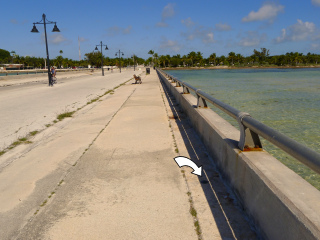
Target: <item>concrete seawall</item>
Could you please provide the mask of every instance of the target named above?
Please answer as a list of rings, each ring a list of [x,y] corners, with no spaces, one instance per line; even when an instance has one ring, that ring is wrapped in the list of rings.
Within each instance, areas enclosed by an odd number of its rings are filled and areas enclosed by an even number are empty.
[[[265,151],[241,152],[237,146],[239,138],[239,131],[213,111],[207,108],[196,108],[197,102],[196,98],[190,94],[182,94],[183,90],[182,87],[177,87],[169,81],[162,75],[158,73],[161,80],[168,88],[189,118],[194,128],[195,128],[224,177],[237,195],[243,206],[254,222],[260,231],[261,235],[266,239],[320,239],[320,207],[318,203],[320,199],[320,192],[303,179]]]

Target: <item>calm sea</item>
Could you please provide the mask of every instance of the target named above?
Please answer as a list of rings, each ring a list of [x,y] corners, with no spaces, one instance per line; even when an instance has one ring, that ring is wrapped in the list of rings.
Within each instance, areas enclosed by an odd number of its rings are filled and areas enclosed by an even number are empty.
[[[218,69],[216,70],[171,70],[167,72],[181,80],[189,83],[197,88],[199,88],[218,99],[242,111],[247,112],[254,118],[320,153],[320,69],[237,69],[228,70]],[[270,153],[313,185],[320,190],[320,176],[268,142],[262,139],[263,147]],[[221,115],[232,124],[237,127],[237,122],[233,119],[214,107],[212,109]]]

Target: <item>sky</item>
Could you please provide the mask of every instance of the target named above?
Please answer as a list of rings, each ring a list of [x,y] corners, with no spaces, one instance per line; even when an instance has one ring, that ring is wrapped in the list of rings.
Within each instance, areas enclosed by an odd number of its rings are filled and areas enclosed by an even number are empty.
[[[104,56],[114,58],[116,52],[120,51],[124,53],[124,57],[130,57],[134,54],[145,59],[149,57],[148,52],[152,50],[160,55],[185,55],[192,51],[201,52],[206,59],[210,54],[215,53],[219,56],[233,52],[248,56],[252,54],[254,49],[266,48],[270,50],[270,55],[277,55],[289,52],[297,52],[305,54],[309,52],[320,54],[320,0],[282,0],[270,1],[248,0],[196,0],[157,1],[143,0],[102,1],[64,0],[47,1],[29,0],[0,0],[1,11],[0,18],[1,25],[0,42],[0,48],[10,51],[14,51],[21,56],[46,57],[44,30],[43,24],[35,25],[40,33],[30,33],[34,22],[41,22],[42,14],[46,14],[47,21],[57,22],[60,33],[52,33],[53,24],[47,25],[49,53],[51,59],[60,55],[60,50],[64,51],[62,57],[79,60],[79,41],[82,60],[85,53],[92,52],[101,41],[110,50],[103,50]]]

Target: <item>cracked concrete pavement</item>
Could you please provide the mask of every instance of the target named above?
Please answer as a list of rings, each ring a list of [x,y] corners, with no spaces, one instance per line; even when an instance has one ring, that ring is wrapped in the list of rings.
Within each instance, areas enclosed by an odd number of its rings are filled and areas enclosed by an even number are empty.
[[[162,88],[154,71],[149,75],[143,76],[141,85],[131,81],[115,90],[114,94],[107,94],[98,101],[76,112],[74,116],[57,123],[35,136],[32,144],[17,147],[0,157],[0,161],[6,158],[7,165],[3,167],[0,174],[0,239],[199,239],[256,239],[256,235],[251,229],[240,209],[232,202],[232,198],[211,163],[210,157],[206,155],[205,149],[187,122],[178,121],[170,116],[177,114],[175,108]],[[199,178],[191,174],[187,167],[183,175],[172,158],[180,154],[194,159],[196,155],[204,162],[209,179]],[[190,198],[198,214],[202,234],[198,237],[194,224],[195,219],[190,214]],[[191,148],[196,149],[198,154],[193,154]],[[188,134],[189,144],[184,140]],[[182,124],[186,131],[181,131]],[[179,148],[179,153],[174,150]]]

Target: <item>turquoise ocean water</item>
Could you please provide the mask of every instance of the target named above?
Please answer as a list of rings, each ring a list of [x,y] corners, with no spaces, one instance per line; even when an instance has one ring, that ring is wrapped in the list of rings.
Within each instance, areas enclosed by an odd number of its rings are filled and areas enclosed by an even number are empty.
[[[181,80],[189,83],[197,88],[201,89],[216,98],[242,111],[250,113],[252,117],[316,151],[320,153],[320,69],[235,69],[229,70],[218,69],[214,70],[168,70],[167,72]],[[320,176],[294,159],[284,152],[263,139],[262,140],[263,147],[270,153],[313,185],[320,190]],[[236,121],[215,107],[211,108],[217,112],[237,128],[238,126]]]

